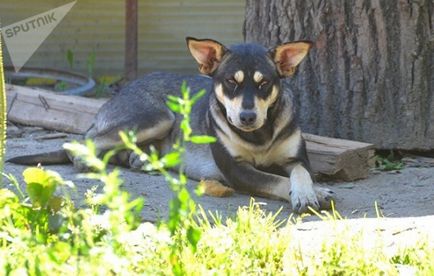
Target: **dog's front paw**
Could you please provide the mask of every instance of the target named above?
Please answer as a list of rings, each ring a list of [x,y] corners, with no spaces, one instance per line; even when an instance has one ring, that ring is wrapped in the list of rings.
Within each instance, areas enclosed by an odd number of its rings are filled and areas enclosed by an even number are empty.
[[[290,195],[291,197],[292,208],[294,212],[299,213],[299,214],[309,212],[309,207],[315,210],[319,210],[320,209],[320,205],[317,198],[314,190],[310,187],[306,187],[305,189],[300,189],[292,190]]]
[[[334,192],[327,188],[319,187],[314,187],[315,192],[318,200],[319,206],[320,204],[320,209],[324,210],[328,210],[331,209],[331,202],[334,201],[335,197],[334,196]]]
[[[131,154],[129,156],[129,165],[131,169],[136,170],[141,170],[144,165],[145,162],[141,160],[139,155],[133,152],[131,152]]]

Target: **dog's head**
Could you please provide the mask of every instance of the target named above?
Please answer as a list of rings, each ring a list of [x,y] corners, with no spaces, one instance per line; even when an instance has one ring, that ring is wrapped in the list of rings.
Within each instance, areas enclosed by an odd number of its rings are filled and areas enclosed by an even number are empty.
[[[280,79],[292,75],[298,65],[306,55],[311,47],[311,43],[303,41],[282,44],[270,50],[256,44],[241,44],[227,48],[218,42],[210,39],[198,39],[187,37],[188,47],[192,55],[198,63],[200,72],[212,77],[214,81],[214,89],[217,100],[222,104],[225,109],[228,122],[242,131],[249,132],[261,128],[267,120],[267,110],[280,98]]]

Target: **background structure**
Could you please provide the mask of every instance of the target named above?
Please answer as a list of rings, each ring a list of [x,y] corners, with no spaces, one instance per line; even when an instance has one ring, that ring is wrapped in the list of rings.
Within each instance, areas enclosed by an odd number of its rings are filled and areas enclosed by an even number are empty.
[[[238,43],[243,41],[242,28],[244,18],[245,0],[221,0],[217,1],[199,0],[166,0],[162,1],[148,0],[138,0],[138,67],[139,73],[143,73],[158,70],[195,73],[198,67],[188,52],[185,41],[186,36],[208,37],[216,39],[227,44]],[[70,69],[65,55],[69,48],[75,55],[75,70],[87,73],[86,61],[89,54],[96,52],[95,73],[99,75],[104,74],[118,75],[123,73],[124,64],[125,16],[125,0],[107,0],[101,1],[79,0],[53,32],[35,53],[26,65],[52,67],[59,69]],[[16,0],[0,0],[0,16],[3,27],[32,16],[71,2],[73,0],[21,0],[18,5]],[[5,65],[11,65],[8,54],[5,48]]]

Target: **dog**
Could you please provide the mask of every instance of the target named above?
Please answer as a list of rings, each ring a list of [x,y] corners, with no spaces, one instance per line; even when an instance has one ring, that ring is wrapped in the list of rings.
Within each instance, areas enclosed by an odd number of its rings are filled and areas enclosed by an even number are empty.
[[[296,123],[290,92],[282,90],[281,79],[292,76],[301,61],[305,58],[312,46],[312,42],[304,41],[285,43],[269,50],[259,44],[245,43],[227,47],[213,39],[198,39],[187,36],[186,41],[191,54],[198,64],[201,75],[193,76],[185,76],[169,73],[151,73],[128,84],[99,110],[91,127],[85,137],[93,140],[99,152],[103,152],[121,143],[118,133],[125,130],[135,130],[138,144],[142,147],[153,145],[164,154],[170,151],[170,147],[180,133],[179,125],[180,116],[169,109],[165,103],[168,95],[176,94],[184,80],[193,92],[204,88],[208,92],[194,106],[191,115],[191,125],[194,133],[210,135],[217,138],[217,142],[204,145],[188,143],[184,157],[185,171],[189,178],[197,180],[203,179],[216,180],[238,191],[258,196],[281,199],[291,202],[293,211],[299,213],[307,212],[310,207],[316,210],[330,206],[332,191],[324,188],[314,187],[312,175],[305,144],[300,129]],[[23,164],[50,164],[71,161],[80,169],[84,169],[81,161],[70,156],[64,151],[53,152],[12,158],[9,162]],[[135,154],[130,154],[120,158],[132,168],[140,168],[144,165]]]

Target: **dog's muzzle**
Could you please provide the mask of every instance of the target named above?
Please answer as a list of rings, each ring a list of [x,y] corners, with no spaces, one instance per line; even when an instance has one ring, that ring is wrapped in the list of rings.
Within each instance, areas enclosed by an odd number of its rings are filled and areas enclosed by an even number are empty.
[[[241,123],[244,127],[251,127],[255,124],[257,116],[256,112],[247,110],[240,112],[239,118]]]

